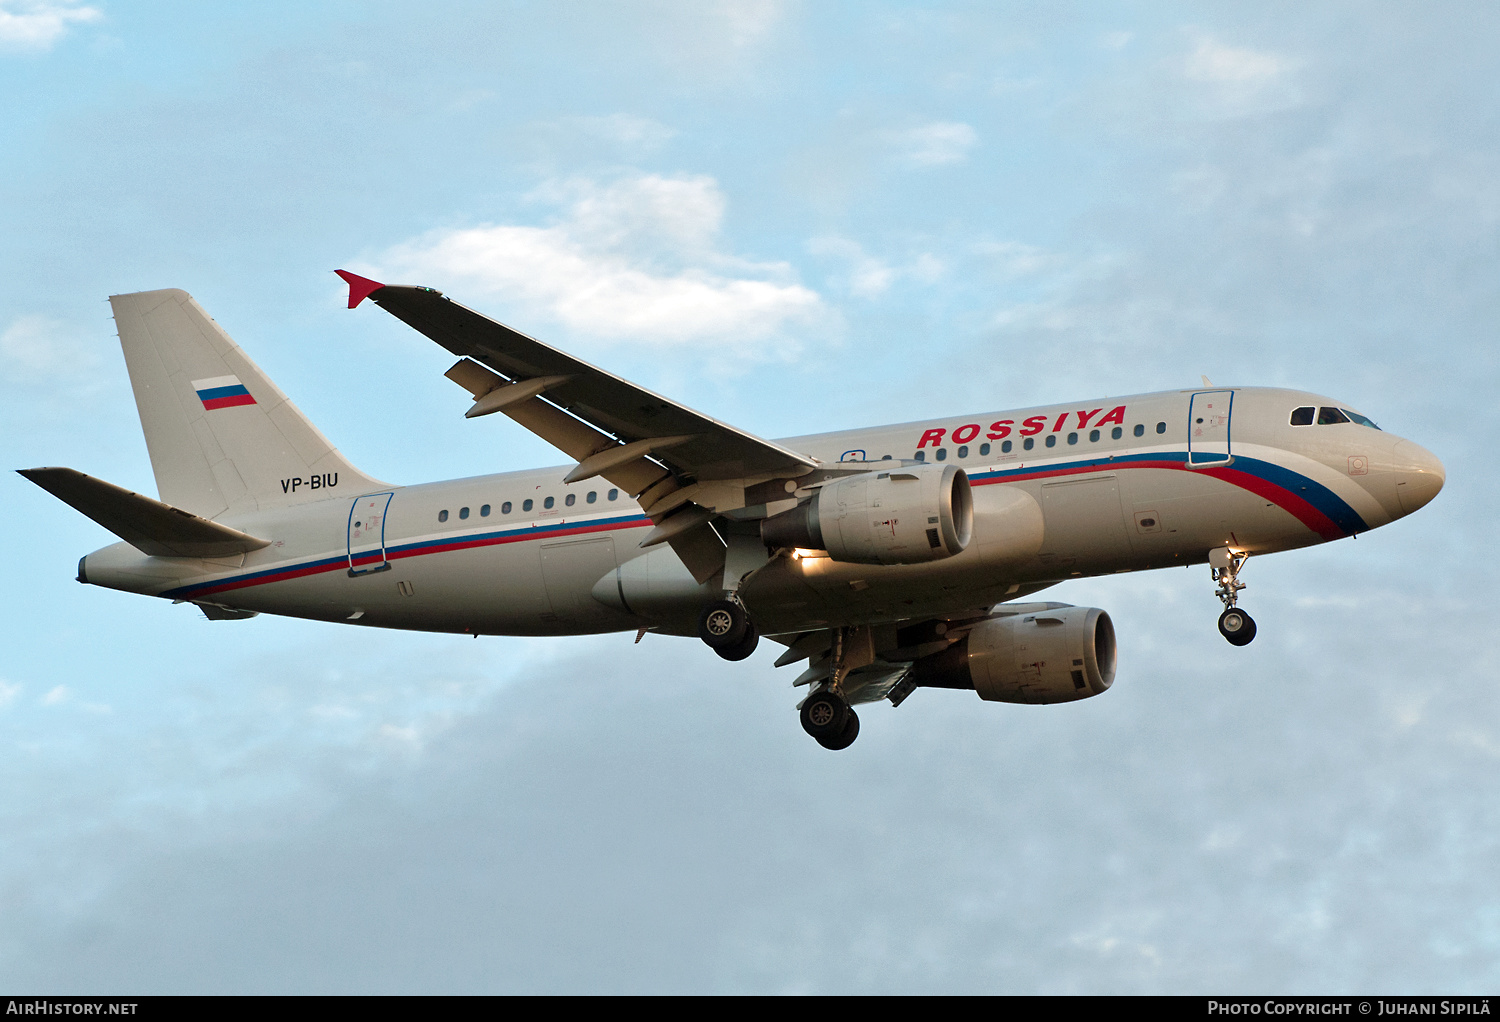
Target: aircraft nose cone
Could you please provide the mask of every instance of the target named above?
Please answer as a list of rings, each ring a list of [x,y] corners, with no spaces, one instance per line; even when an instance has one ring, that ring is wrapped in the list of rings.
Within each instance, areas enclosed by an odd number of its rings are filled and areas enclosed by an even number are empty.
[[[1397,496],[1403,511],[1409,514],[1421,508],[1431,501],[1443,487],[1446,476],[1445,469],[1439,459],[1430,452],[1411,441],[1404,440],[1397,444],[1393,452],[1397,479]]]

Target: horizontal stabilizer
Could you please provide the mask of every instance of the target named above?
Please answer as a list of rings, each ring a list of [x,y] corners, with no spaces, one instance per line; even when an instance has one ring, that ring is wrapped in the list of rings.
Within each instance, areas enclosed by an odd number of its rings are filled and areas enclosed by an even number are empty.
[[[17,471],[23,476],[148,555],[167,557],[218,557],[244,553],[267,546],[269,542],[69,468],[46,467]]]

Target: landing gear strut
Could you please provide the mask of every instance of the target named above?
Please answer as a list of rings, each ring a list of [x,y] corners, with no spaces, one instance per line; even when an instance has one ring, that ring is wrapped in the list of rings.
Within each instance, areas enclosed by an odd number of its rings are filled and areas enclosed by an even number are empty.
[[[1248,614],[1236,607],[1239,592],[1246,588],[1246,584],[1239,582],[1237,576],[1250,554],[1222,547],[1209,552],[1209,561],[1214,581],[1218,585],[1215,594],[1224,604],[1225,608],[1218,621],[1219,630],[1226,640],[1237,646],[1244,646],[1253,640],[1257,631],[1255,622]]]
[[[708,605],[701,614],[698,623],[698,630],[701,639],[724,659],[734,661],[747,659],[758,646],[758,632],[742,606],[736,602],[728,600],[719,600]]]

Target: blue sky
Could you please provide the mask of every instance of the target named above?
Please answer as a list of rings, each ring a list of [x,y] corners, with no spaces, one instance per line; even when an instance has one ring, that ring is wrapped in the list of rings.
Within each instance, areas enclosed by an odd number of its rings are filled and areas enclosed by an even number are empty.
[[[1423,513],[1357,540],[1252,562],[1245,575],[1260,637],[1241,651],[1219,639],[1206,569],[1068,583],[1055,598],[1109,609],[1122,637],[1121,677],[1107,696],[1071,707],[1005,707],[939,691],[866,714],[859,743],[832,757],[799,732],[789,680],[768,651],[731,666],[690,641],[454,639],[271,620],[209,623],[193,610],[74,584],[74,564],[108,535],[17,476],[0,485],[11,519],[0,684],[0,981],[42,991],[1477,992],[1500,979],[1495,674],[1483,560],[1495,498],[1485,442],[1496,433],[1500,99],[1492,75],[1500,18],[1491,6],[661,3],[197,5],[0,1],[0,444],[13,468],[61,464],[155,492],[105,296],[165,286],[191,291],[355,463],[380,478],[410,482],[557,463],[556,453],[499,416],[468,422],[440,349],[369,306],[349,313],[335,267],[427,286],[718,417],[770,437],[1049,401],[1220,383],[1291,385],[1335,395],[1444,458],[1448,487]]]

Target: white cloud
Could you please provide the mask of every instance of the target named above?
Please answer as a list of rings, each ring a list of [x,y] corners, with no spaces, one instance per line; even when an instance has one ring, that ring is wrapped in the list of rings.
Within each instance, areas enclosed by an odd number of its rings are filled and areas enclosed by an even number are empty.
[[[921,167],[941,166],[963,161],[977,141],[977,134],[970,125],[959,122],[933,122],[923,126],[892,133],[888,136],[906,162]]]
[[[813,255],[830,256],[846,261],[849,265],[847,280],[850,292],[861,297],[873,297],[884,292],[896,278],[897,271],[882,261],[866,254],[861,246],[851,240],[834,237],[814,238],[807,247]]]
[[[67,32],[71,25],[92,22],[102,17],[102,12],[96,7],[54,2],[50,0],[0,0],[0,48],[48,49]]]
[[[977,243],[974,247],[976,254],[989,258],[1007,276],[1025,276],[1063,267],[1064,261],[1061,256],[1037,247],[1018,242],[986,242]]]
[[[717,248],[726,200],[713,178],[643,175],[603,186],[591,181],[554,182],[537,191],[536,199],[566,206],[561,220],[548,227],[497,225],[436,231],[393,247],[376,261],[384,278],[431,282],[496,294],[523,306],[522,315],[549,317],[578,332],[602,339],[629,339],[661,344],[679,344],[709,339],[766,337],[823,312],[819,295],[794,281],[791,267],[783,263],[758,263],[731,256]]]
[[[62,323],[46,316],[33,314],[17,317],[0,335],[0,370],[7,376],[19,374],[48,374],[57,372],[73,362],[78,354],[62,336]]]
[[[677,131],[650,118],[618,113],[613,115],[570,118],[568,122],[586,133],[614,142],[642,148],[655,148],[677,135]]]
[[[0,709],[12,702],[21,691],[22,687],[19,683],[10,683],[0,680]]]
[[[112,707],[107,704],[88,702],[78,702],[66,685],[59,684],[42,696],[40,700],[41,705],[50,706],[73,704],[85,712],[98,715],[106,715],[114,713]],[[19,690],[19,686],[12,686],[8,694],[5,686],[0,682],[0,706]]]
[[[1296,104],[1301,98],[1294,74],[1300,62],[1275,53],[1228,45],[1208,36],[1200,35],[1183,61],[1181,72],[1195,90],[1207,113],[1219,116],[1239,116],[1282,109]]]
[[[926,283],[932,283],[947,270],[941,260],[929,253],[921,253],[904,266],[894,266],[868,254],[858,243],[846,238],[826,236],[810,240],[808,249],[813,255],[831,257],[848,263],[847,273],[842,276],[842,282],[854,296],[865,298],[873,298],[885,292],[894,283],[903,277]]]
[[[731,41],[737,46],[747,46],[755,44],[765,37],[782,18],[787,7],[785,0],[719,0],[709,8],[728,28]]]
[[[1275,80],[1291,69],[1291,62],[1274,54],[1245,48],[1228,46],[1208,37],[1202,37],[1186,60],[1184,71],[1188,80],[1209,83],[1228,83],[1260,86]]]

